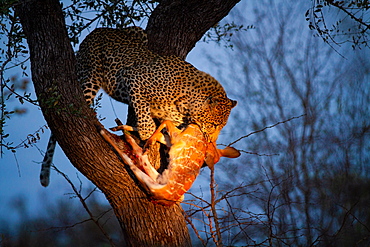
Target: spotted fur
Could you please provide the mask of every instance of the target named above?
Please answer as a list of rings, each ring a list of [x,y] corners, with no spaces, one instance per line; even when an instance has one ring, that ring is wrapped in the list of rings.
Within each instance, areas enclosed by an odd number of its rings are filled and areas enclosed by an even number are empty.
[[[178,125],[182,124],[197,123],[205,134],[211,135],[219,132],[226,123],[231,110],[237,102],[228,99],[224,90],[220,83],[208,74],[198,70],[190,64],[174,56],[160,56],[148,50],[146,35],[143,29],[136,27],[132,27],[121,30],[106,28],[95,29],[82,43],[77,57],[78,65],[78,74],[83,87],[85,97],[88,102],[92,101],[100,88],[104,89],[110,96],[119,101],[129,104],[134,110],[137,120],[137,125],[141,139],[147,140],[156,129],[153,117],[161,121],[170,120]]]
[[[90,33],[81,44],[77,57],[77,67],[78,79],[81,84],[86,100],[90,105],[101,87],[107,94],[118,101],[128,104],[130,109],[135,113],[135,119],[128,119],[130,126],[135,121],[141,140],[147,140],[157,128],[153,119],[154,117],[160,121],[171,120],[177,125],[195,123],[199,125],[201,130],[209,141],[215,142],[221,129],[225,126],[231,110],[237,102],[229,99],[220,83],[207,73],[198,70],[190,64],[174,56],[160,56],[148,50],[146,32],[137,26],[123,29],[99,28]]]
[[[53,158],[54,152],[55,152],[56,142],[57,142],[53,134],[51,134],[48,144],[47,148],[47,152],[46,152],[42,163],[40,175],[40,181],[42,185],[42,186],[46,187],[49,185],[50,179],[50,170]]]

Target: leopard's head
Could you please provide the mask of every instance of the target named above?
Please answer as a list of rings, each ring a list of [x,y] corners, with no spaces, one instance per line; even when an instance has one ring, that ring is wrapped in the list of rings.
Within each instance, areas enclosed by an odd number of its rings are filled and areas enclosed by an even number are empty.
[[[195,121],[201,128],[206,137],[209,142],[216,142],[216,141],[221,130],[226,124],[232,108],[236,107],[237,101],[232,100],[223,95],[221,96],[211,96],[207,98],[201,107],[203,109],[198,109],[199,113]]]

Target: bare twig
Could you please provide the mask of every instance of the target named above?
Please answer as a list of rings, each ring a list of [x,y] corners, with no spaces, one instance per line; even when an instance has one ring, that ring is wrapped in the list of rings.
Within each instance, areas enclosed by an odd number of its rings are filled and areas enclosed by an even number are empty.
[[[241,137],[233,142],[230,143],[226,146],[230,146],[238,142],[243,139],[248,137],[254,134],[265,131],[267,129],[275,127],[278,125],[283,124],[292,120],[300,118],[307,115],[308,114],[302,114],[302,115],[295,117],[290,118],[286,120],[278,122],[272,125],[265,127],[264,128],[250,133],[246,135]]]
[[[266,157],[273,156],[277,156],[281,155],[277,153],[271,154],[262,154],[255,152],[251,152],[242,150],[238,150],[238,151],[248,154],[256,155],[261,157],[264,156],[268,156]]]
[[[7,46],[8,48],[6,52],[6,56],[7,58],[3,63],[0,68],[0,85],[1,83],[0,90],[0,94],[1,103],[0,101],[1,107],[1,117],[0,119],[2,122],[5,116],[5,107],[4,92],[4,88],[6,85],[4,78],[4,74],[6,65],[12,60],[13,56],[11,50],[10,41],[11,43],[11,35],[9,35],[8,42]],[[0,133],[0,154],[2,158],[3,149],[2,151],[3,145],[2,146],[4,137],[3,132],[2,130]],[[11,22],[10,32],[9,30],[8,34],[13,33],[15,22]]]
[[[363,31],[364,32],[369,29],[370,29],[370,24],[365,23],[361,18],[358,18],[341,5],[339,1],[327,0],[326,2],[331,5],[338,8],[339,9],[346,13],[349,17],[362,25],[366,27]]]
[[[189,216],[184,212],[185,219],[189,225],[190,225],[197,237],[202,243],[203,246],[206,246],[207,245],[205,241],[202,238],[199,233],[199,231],[198,231],[193,223],[190,218],[192,217]]]
[[[218,246],[222,246],[222,233],[221,235],[219,220],[216,207],[216,185],[214,173],[214,166],[210,166],[210,183],[211,203],[211,211],[213,216],[213,220],[214,220],[217,237],[212,234],[213,235],[213,239],[217,247]]]
[[[115,245],[113,241],[110,237],[108,233],[104,230],[103,226],[99,223],[99,218],[103,216],[101,215],[97,220],[90,210],[87,204],[86,205],[86,200],[90,195],[90,194],[85,198],[84,199],[80,192],[81,191],[77,190],[77,189],[73,183],[68,177],[67,175],[59,170],[54,166],[54,168],[57,172],[58,173],[63,176],[70,185],[75,194],[80,201],[83,207],[90,217],[90,219],[85,220],[82,222],[76,223],[75,225],[83,223],[91,220],[92,221],[97,225],[100,230],[109,242],[112,247],[116,246]]]
[[[40,135],[39,134],[40,132],[44,133],[44,129],[47,129],[48,127],[47,125],[43,125],[33,133],[32,134],[28,134],[26,139],[22,141],[17,145],[13,148],[11,149],[17,149],[22,147],[26,148],[30,147],[28,145],[32,146],[34,144],[40,139]]]

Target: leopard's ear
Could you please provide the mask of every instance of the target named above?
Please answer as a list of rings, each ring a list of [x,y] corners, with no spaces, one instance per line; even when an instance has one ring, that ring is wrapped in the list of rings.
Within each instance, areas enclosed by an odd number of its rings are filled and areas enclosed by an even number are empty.
[[[205,104],[205,105],[210,107],[211,108],[217,107],[216,106],[218,103],[219,105],[220,99],[216,96],[217,97],[211,96],[210,96],[206,99]]]
[[[216,96],[209,96],[206,100],[205,104],[211,107],[215,107],[216,105],[220,103],[223,104],[228,104],[226,99],[226,101],[225,102],[225,98],[220,97]],[[231,105],[231,108],[233,108],[237,105],[237,101],[235,100],[228,99]]]

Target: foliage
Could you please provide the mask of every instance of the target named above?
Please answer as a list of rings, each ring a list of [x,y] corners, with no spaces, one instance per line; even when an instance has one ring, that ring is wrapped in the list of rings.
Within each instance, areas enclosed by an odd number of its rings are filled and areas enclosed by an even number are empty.
[[[273,1],[262,1],[253,8],[255,24],[246,28],[234,23],[245,23],[244,13],[232,17],[238,21],[215,25],[213,33],[206,33],[206,39],[219,42],[233,37],[235,51],[229,66],[222,66],[223,76],[232,83],[231,94],[243,100],[233,124],[235,129],[252,129],[251,133],[233,142],[250,155],[227,166],[220,164],[210,172],[209,186],[198,194],[192,193],[193,198],[187,201],[186,211],[188,221],[202,245],[305,246],[316,245],[365,246],[370,236],[369,199],[369,140],[369,90],[368,86],[369,68],[364,58],[353,56],[346,62],[335,57],[335,53],[301,30],[295,17],[304,15],[297,6],[304,3],[299,1],[288,8],[278,8]],[[94,220],[102,212],[107,212],[108,208],[102,206],[102,211],[87,210],[85,202],[90,196],[81,197],[81,191],[74,190],[74,195],[84,207],[83,213],[76,209],[70,201],[58,207],[52,206],[44,211],[52,212],[49,218],[26,218],[12,236],[10,228],[2,230],[2,242],[12,246],[23,240],[35,241],[40,245],[45,239],[58,245],[81,245],[81,240],[104,244],[108,242]],[[367,47],[368,24],[365,17],[368,13],[368,1],[337,2],[331,1],[316,1],[306,14],[311,29],[316,30],[326,43],[337,44],[352,42],[354,47]],[[155,1],[85,1],[75,1],[63,8],[68,24],[68,32],[72,43],[77,45],[83,31],[94,26],[122,27],[133,24],[142,24],[156,5]],[[23,42],[23,35],[16,16],[9,8],[2,8],[1,35],[8,37],[1,49],[1,89],[2,109],[1,124],[2,138],[7,137],[3,130],[5,120],[18,111],[7,110],[5,102],[13,96],[21,102],[37,103],[24,89],[28,80],[5,79],[4,72],[15,66],[20,66],[26,74],[27,50]],[[345,14],[338,22],[328,28],[327,9],[337,9]],[[31,135],[21,144],[26,147],[37,141],[43,128]],[[37,232],[23,231],[31,225],[39,226]],[[1,145],[13,149],[17,147],[10,143],[4,143],[2,139]],[[107,225],[107,233],[112,236],[118,234]],[[87,217],[75,218],[75,210]],[[56,94],[49,104],[54,105],[58,99]],[[97,201],[93,201],[91,207],[101,207]],[[233,33],[248,28],[250,32]],[[357,23],[348,30],[344,26]],[[7,1],[7,7],[15,3]],[[113,237],[118,243],[122,239]],[[87,221],[93,224],[80,224]],[[19,206],[19,212],[25,211]]]
[[[97,1],[85,0],[82,1],[78,0],[73,0],[71,4],[63,8],[66,18],[68,32],[72,43],[76,45],[79,43],[79,38],[83,30],[94,25],[97,26],[121,28],[131,25],[145,22],[157,4],[157,1],[149,0],[134,1],[102,0]]]
[[[106,204],[102,204],[98,197],[99,192],[94,189],[90,189],[77,194],[73,192],[59,199],[52,202],[43,197],[43,204],[41,205],[44,214],[40,215],[30,212],[27,199],[21,196],[15,199],[8,204],[21,220],[16,224],[5,219],[0,219],[0,245],[4,247],[21,246],[120,246],[124,246],[123,237],[120,231],[120,227],[114,215],[112,208]],[[89,209],[90,215],[87,212],[81,205],[78,199],[78,195],[82,196],[83,193],[84,200]],[[111,239],[107,239],[103,232],[109,234]],[[99,227],[93,220],[94,218],[99,221]]]
[[[203,38],[203,41],[208,43],[209,42],[215,42],[219,44],[221,43],[225,43],[224,47],[229,48],[233,48],[233,46],[231,42],[232,36],[236,33],[242,31],[246,31],[250,29],[253,29],[254,27],[253,25],[249,25],[245,27],[243,26],[245,25],[238,25],[234,22],[230,22],[230,23],[221,24],[219,23],[212,27],[211,30],[206,33]]]
[[[11,11],[7,12],[2,9],[0,28],[0,35],[7,38],[2,40],[2,43],[0,47],[0,76],[1,86],[0,93],[1,115],[0,119],[1,153],[3,147],[14,150],[10,143],[5,143],[4,139],[9,136],[3,131],[6,123],[6,119],[8,119],[14,114],[21,114],[25,112],[25,108],[17,108],[13,110],[7,110],[6,101],[13,97],[19,101],[22,106],[27,101],[33,104],[37,103],[32,99],[30,93],[26,91],[29,80],[25,79],[18,80],[15,76],[9,78],[5,78],[5,71],[17,67],[21,68],[22,76],[28,76],[26,72],[27,68],[24,64],[28,60],[27,56],[28,52],[23,42],[24,37],[21,26],[18,19]],[[17,92],[20,90],[23,91],[23,95]]]
[[[213,57],[215,63],[222,67],[221,76],[232,85],[229,91],[234,98],[244,99],[234,111],[233,118],[229,123],[231,129],[248,130],[264,129],[269,125],[305,113],[305,116],[264,131],[253,135],[246,135],[244,139],[234,142],[234,147],[254,153],[279,154],[268,156],[249,155],[235,161],[226,173],[218,173],[219,193],[237,190],[242,197],[231,198],[218,215],[221,219],[232,211],[237,212],[232,231],[235,235],[222,234],[228,245],[278,246],[368,246],[370,236],[369,199],[368,189],[370,178],[370,158],[368,150],[370,141],[369,103],[369,72],[368,53],[346,50],[346,60],[310,34],[309,29],[305,32],[298,28],[305,24],[295,18],[305,13],[303,0],[282,9],[278,2],[265,0],[243,9],[252,9],[256,23],[254,31],[236,34],[234,46],[235,51],[227,62]],[[230,17],[242,23],[245,15],[242,11]],[[231,210],[226,210],[228,205],[232,205]],[[240,240],[235,236],[243,236]]]
[[[28,77],[28,50],[26,46],[21,26],[18,18],[12,9],[16,1],[10,0],[5,0],[1,10],[0,35],[6,37],[0,47],[0,51],[1,55],[0,59],[1,89],[0,95],[1,113],[0,123],[1,139],[1,154],[3,147],[14,152],[20,145],[13,146],[11,142],[5,142],[5,138],[9,138],[9,134],[4,132],[4,128],[8,119],[14,114],[22,113],[26,111],[27,107],[18,108],[14,110],[7,110],[6,102],[13,96],[23,105],[26,101],[31,104],[37,106],[37,101],[31,96],[30,89],[23,86],[28,83],[28,79],[20,79],[21,82],[17,82],[14,75],[7,79],[10,69],[22,69],[22,77]],[[85,0],[73,0],[63,7],[68,33],[72,44],[76,46],[79,42],[84,30],[96,27],[105,27],[122,28],[131,25],[141,25],[146,22],[152,12],[158,3],[158,1],[149,0],[133,1],[121,1],[101,0],[97,1]],[[233,23],[227,23],[224,25],[218,25],[206,34],[204,41],[212,41],[229,43],[233,32],[253,28],[249,25],[246,29]],[[55,109],[59,97],[57,94],[48,104]],[[98,102],[94,109],[99,108]],[[105,119],[100,116],[99,119]],[[22,90],[21,94],[18,90]],[[16,86],[21,83],[21,86]]]
[[[66,26],[72,43],[75,44],[79,43],[78,39],[83,31],[93,25],[102,26],[108,26],[121,27],[128,24],[136,22],[147,16],[141,13],[137,14],[135,6],[138,2],[132,2],[132,6],[128,7],[120,2],[100,1],[96,4],[92,1],[86,1],[84,2],[75,2],[63,9],[67,21],[70,25]],[[65,105],[62,106],[65,108],[57,107],[62,103],[61,94],[58,94],[54,86],[54,80],[48,80],[52,85],[47,87],[43,85],[46,90],[38,95],[38,101],[47,107],[43,109],[47,114],[51,108],[58,116],[60,112],[65,110],[69,113],[74,113]],[[11,10],[4,12],[3,19],[8,23],[3,26],[7,32],[9,27],[17,25],[18,20],[16,14]],[[24,21],[32,14],[25,15],[23,10],[27,8],[18,7],[24,5],[18,5],[17,9],[22,17],[24,28],[30,38],[35,31],[27,29],[27,23],[36,23]],[[37,131],[35,134],[30,136],[27,142],[22,142],[23,146],[27,147],[39,139],[39,135]],[[7,63],[3,63],[4,67],[1,71],[3,75],[8,69],[6,66]],[[9,56],[9,62],[17,59],[17,55]],[[7,85],[8,81],[4,79],[1,84],[4,89]],[[14,147],[7,144],[7,148],[14,150],[19,146]],[[20,94],[12,89],[11,93],[18,96]],[[19,31],[14,33],[23,36],[22,30]],[[19,97],[20,101],[24,101],[27,97]],[[22,46],[23,38],[17,44]],[[33,70],[38,70],[35,65],[33,62]],[[40,49],[35,52],[36,53],[44,51]],[[180,211],[178,214],[183,222]],[[9,35],[9,44],[11,41],[11,35]],[[23,67],[25,61],[19,64]],[[43,47],[52,48],[45,44]],[[48,3],[59,4],[54,1]],[[62,24],[63,29],[63,23],[59,21],[58,24]],[[32,44],[32,38],[28,41]],[[41,68],[45,65],[41,63]],[[29,103],[34,103],[31,99]],[[83,205],[84,200],[80,200]],[[169,216],[166,220],[170,221]],[[146,3],[144,0],[140,3]],[[52,68],[56,68],[55,64]],[[9,17],[14,17],[13,19]],[[44,97],[46,95],[49,97]]]
[[[309,23],[309,28],[316,31],[318,36],[321,36],[325,43],[340,45],[344,43],[352,43],[353,48],[369,47],[370,17],[370,2],[366,0],[338,1],[332,0],[313,0],[311,9],[308,9],[305,15],[306,19]]]

